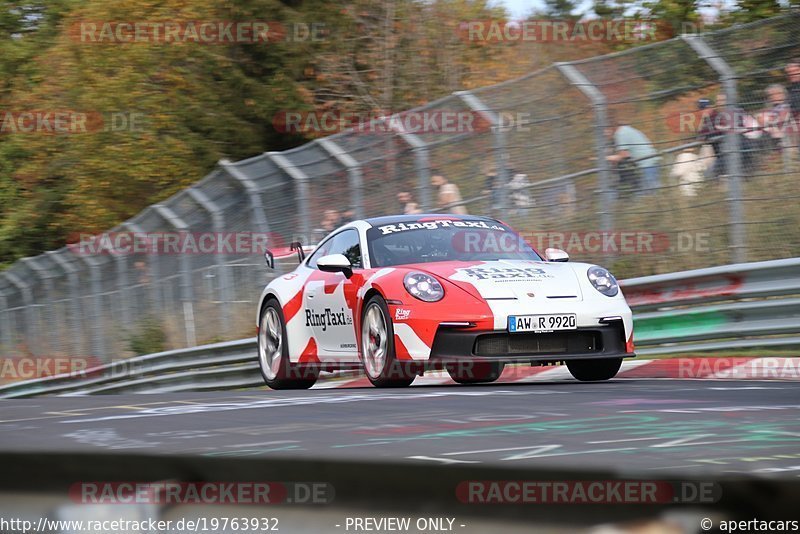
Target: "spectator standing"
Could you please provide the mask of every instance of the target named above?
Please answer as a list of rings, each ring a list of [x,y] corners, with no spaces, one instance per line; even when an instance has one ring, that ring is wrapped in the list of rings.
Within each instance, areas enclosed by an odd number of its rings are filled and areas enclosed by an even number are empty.
[[[403,213],[407,215],[413,214],[417,214],[421,213],[417,203],[413,201],[413,199],[410,193],[406,191],[402,191],[397,194],[397,199],[399,203],[403,206]]]
[[[743,168],[747,174],[751,172],[755,164],[757,150],[761,135],[757,122],[741,108],[737,106],[728,109],[726,95],[720,92],[716,98],[716,107],[703,116],[698,135],[712,146],[715,158],[711,174],[716,178],[728,175],[727,160],[723,152],[723,145],[726,134],[731,131],[736,132],[739,137],[739,148],[742,156],[741,160]]]
[[[138,260],[134,262],[134,267],[137,278],[137,283],[143,285],[147,285],[151,282],[150,270],[148,264],[144,261]]]
[[[788,91],[788,101],[791,112],[789,134],[790,144],[796,160],[800,152],[800,58],[793,60],[787,64],[786,71],[788,82],[787,93]]]
[[[608,161],[617,164],[618,168],[623,167],[627,160],[635,164],[641,176],[637,189],[646,194],[655,193],[660,185],[660,157],[650,141],[645,134],[630,125],[619,123],[612,128],[606,129],[606,135],[613,143],[613,153],[607,156]]]
[[[692,147],[688,147],[677,155],[669,175],[677,181],[679,191],[683,197],[691,198],[697,196],[702,181],[705,168],[704,163]]]
[[[340,226],[341,217],[338,211],[334,209],[330,209],[324,211],[322,220],[320,226],[323,231],[327,233],[332,231]]]
[[[793,116],[789,102],[787,89],[782,84],[771,84],[766,89],[768,107],[757,115],[758,124],[767,135],[769,142],[769,147],[775,150],[780,151],[784,161],[784,165],[788,168],[789,163],[792,158],[794,149],[792,131]]]
[[[795,120],[800,119],[800,58],[788,62],[786,69],[786,74],[789,82],[788,86],[789,104]]]
[[[515,173],[509,183],[510,197],[511,202],[514,208],[515,215],[527,216],[528,210],[533,206],[533,201],[530,194],[530,188],[531,184],[526,174],[520,173]]]
[[[481,171],[484,178],[484,187],[481,194],[489,196],[489,208],[493,209],[498,206],[500,201],[499,196],[499,188],[503,185],[499,183],[498,175],[494,163],[490,160],[485,160],[481,167]]]
[[[461,194],[457,185],[450,182],[443,176],[439,174],[436,174],[431,177],[431,184],[438,188],[438,199],[437,204],[440,208],[444,208],[447,212],[455,214],[467,214],[468,212],[465,206],[461,205],[453,205],[453,204],[462,202]]]
[[[786,88],[779,84],[771,84],[766,88],[767,102],[767,108],[758,114],[758,123],[769,136],[772,141],[773,147],[781,147],[784,145],[783,140],[785,136],[785,127],[788,123],[791,113],[791,109],[788,100],[788,94]]]

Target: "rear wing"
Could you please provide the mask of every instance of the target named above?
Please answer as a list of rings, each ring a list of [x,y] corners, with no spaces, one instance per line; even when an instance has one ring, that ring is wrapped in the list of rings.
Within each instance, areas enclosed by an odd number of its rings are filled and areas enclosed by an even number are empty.
[[[275,269],[275,259],[285,259],[296,255],[298,264],[303,262],[306,258],[306,254],[312,252],[316,246],[304,246],[298,241],[293,241],[289,246],[266,250],[264,254],[266,264],[271,269]]]

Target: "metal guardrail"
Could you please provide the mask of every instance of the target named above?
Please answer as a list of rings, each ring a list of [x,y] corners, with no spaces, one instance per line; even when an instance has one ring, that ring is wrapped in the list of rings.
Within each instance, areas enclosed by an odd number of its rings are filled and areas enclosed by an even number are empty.
[[[754,348],[800,346],[800,257],[782,260],[739,264],[623,280],[621,284],[634,314],[634,332],[638,355],[646,355]],[[75,395],[131,392],[148,393],[236,389],[263,385],[256,359],[256,339],[250,338],[184,349],[179,349],[122,360],[83,371],[80,376],[62,375],[16,383],[0,387],[0,398],[25,397],[43,394],[60,394]],[[343,373],[330,373],[329,378]]]
[[[213,344],[185,349],[178,349],[121,360],[112,363],[86,369],[80,372],[81,379],[72,374],[65,374],[7,385],[0,388],[0,394],[7,397],[36,395],[41,393],[58,394],[88,394],[110,392],[150,391],[148,385],[157,391],[159,384],[170,383],[175,386],[179,386],[186,375],[202,373],[211,370],[215,373],[229,373],[240,368],[246,368],[261,380],[255,360],[256,342],[254,338]]]
[[[631,279],[622,283],[628,302],[634,311],[634,337],[638,353],[645,355],[716,350],[797,346],[800,342],[800,258],[739,264]]]

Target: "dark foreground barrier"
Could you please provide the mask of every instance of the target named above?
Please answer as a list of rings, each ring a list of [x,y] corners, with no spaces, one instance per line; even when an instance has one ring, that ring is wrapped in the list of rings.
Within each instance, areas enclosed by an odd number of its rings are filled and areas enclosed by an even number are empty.
[[[287,458],[256,459],[124,454],[32,454],[7,452],[0,454],[0,518],[24,517],[31,521],[88,520],[105,520],[172,521],[170,531],[190,530],[224,532],[273,530],[268,521],[272,519],[279,532],[432,531],[484,532],[491,531],[535,531],[543,527],[576,528],[611,523],[630,525],[650,522],[677,527],[677,532],[701,532],[711,522],[714,530],[724,521],[787,521],[796,516],[800,480],[784,478],[722,477],[711,475],[677,479],[662,471],[653,471],[645,476],[613,470],[577,470],[509,469],[462,464],[453,465],[363,462],[310,461]]]

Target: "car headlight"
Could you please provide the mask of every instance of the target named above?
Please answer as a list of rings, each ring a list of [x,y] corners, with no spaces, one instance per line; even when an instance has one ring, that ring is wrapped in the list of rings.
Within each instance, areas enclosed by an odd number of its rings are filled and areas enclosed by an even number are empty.
[[[594,288],[601,293],[609,297],[616,296],[619,292],[619,286],[617,281],[609,271],[603,268],[594,266],[588,269],[587,275]]]
[[[431,276],[420,272],[413,272],[407,274],[404,278],[404,286],[408,293],[420,300],[427,302],[435,302],[441,300],[445,294],[442,286],[438,280]]]

